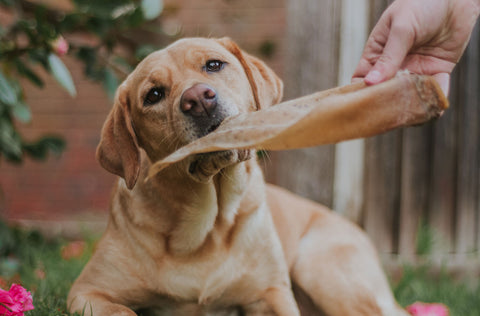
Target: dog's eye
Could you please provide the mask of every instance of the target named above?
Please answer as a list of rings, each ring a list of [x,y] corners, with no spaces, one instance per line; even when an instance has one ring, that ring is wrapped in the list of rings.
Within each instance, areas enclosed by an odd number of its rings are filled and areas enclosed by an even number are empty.
[[[165,93],[164,89],[159,87],[154,87],[156,88],[152,88],[147,94],[144,100],[144,106],[147,106],[152,105],[157,103],[163,99],[165,95]]]
[[[219,60],[210,60],[206,62],[205,66],[205,70],[208,72],[217,72],[224,68],[225,63]]]

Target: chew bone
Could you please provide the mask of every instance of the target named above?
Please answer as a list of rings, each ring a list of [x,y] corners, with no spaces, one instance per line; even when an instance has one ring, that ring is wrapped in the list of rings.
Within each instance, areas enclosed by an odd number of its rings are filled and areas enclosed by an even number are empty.
[[[400,127],[421,124],[433,118],[439,117],[448,106],[448,102],[438,85],[432,77],[406,74],[401,74],[389,81],[373,86],[366,86],[364,82],[331,89],[288,101],[260,111],[237,115],[224,121],[217,130],[179,149],[165,158],[153,164],[149,171],[149,176],[153,176],[164,168],[193,154],[242,148],[250,148],[274,150],[294,149],[334,143],[346,140],[373,136]]]

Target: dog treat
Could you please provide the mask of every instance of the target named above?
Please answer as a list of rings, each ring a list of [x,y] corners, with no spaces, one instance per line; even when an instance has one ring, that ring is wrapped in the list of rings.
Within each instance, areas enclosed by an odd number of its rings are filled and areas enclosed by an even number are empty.
[[[154,175],[171,164],[182,160],[192,154],[243,148],[252,148],[270,150],[280,150],[302,148],[335,143],[351,139],[369,137],[400,127],[421,124],[433,118],[439,117],[448,106],[448,102],[437,83],[432,77],[401,73],[387,82],[372,86],[366,86],[363,82],[327,90],[281,103],[266,109],[237,115],[227,119],[213,132],[179,149],[165,158],[153,164],[148,175]]]

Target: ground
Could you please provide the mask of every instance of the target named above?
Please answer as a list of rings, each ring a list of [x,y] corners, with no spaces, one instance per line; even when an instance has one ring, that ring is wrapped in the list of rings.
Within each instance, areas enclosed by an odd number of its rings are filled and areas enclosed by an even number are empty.
[[[0,221],[0,288],[8,289],[11,283],[20,284],[33,293],[35,310],[25,313],[26,316],[70,316],[66,309],[66,296],[71,285],[90,256],[99,237],[90,234],[85,238],[73,241],[62,238],[47,238],[36,231],[9,227]],[[428,263],[420,267],[412,267],[404,266],[399,274],[392,283],[395,295],[399,303],[404,307],[417,301],[430,302],[441,302],[449,307],[451,316],[480,316],[480,280],[459,280],[454,278],[446,273],[432,273]]]

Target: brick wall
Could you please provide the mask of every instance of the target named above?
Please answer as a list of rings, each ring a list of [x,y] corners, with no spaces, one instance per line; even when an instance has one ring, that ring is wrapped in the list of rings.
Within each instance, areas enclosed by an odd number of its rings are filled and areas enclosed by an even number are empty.
[[[82,69],[73,59],[63,58],[70,70],[78,90],[78,96],[73,99],[50,78],[45,73],[46,88],[42,90],[27,84],[23,84],[28,104],[32,107],[33,122],[21,130],[27,139],[34,139],[42,135],[49,134],[61,135],[67,142],[67,148],[61,157],[50,156],[46,162],[39,162],[28,159],[21,165],[6,164],[2,159],[0,166],[0,184],[3,194],[1,207],[2,213],[10,219],[27,219],[31,220],[54,219],[62,220],[71,219],[80,213],[87,212],[91,213],[102,212],[106,209],[109,192],[114,178],[102,170],[96,162],[94,156],[96,146],[103,121],[110,108],[110,104],[101,87],[89,81],[82,76]]]
[[[71,71],[77,87],[78,96],[72,100],[46,73],[46,89],[39,89],[26,83],[24,87],[28,103],[33,111],[33,122],[27,126],[22,126],[22,132],[30,140],[47,133],[61,135],[67,142],[67,149],[61,157],[51,157],[45,162],[37,162],[27,159],[23,165],[15,166],[0,160],[0,185],[2,193],[0,200],[0,216],[16,221],[71,221],[105,219],[110,193],[115,177],[102,169],[95,160],[94,155],[102,125],[111,105],[101,87],[85,79],[80,65],[73,59],[67,57],[63,59]],[[285,23],[284,1],[274,0],[170,0],[165,2],[165,14],[161,21],[163,29],[172,33],[180,29],[180,36],[207,36],[216,37],[229,36],[240,44],[246,50],[261,57],[281,75],[282,70]]]

